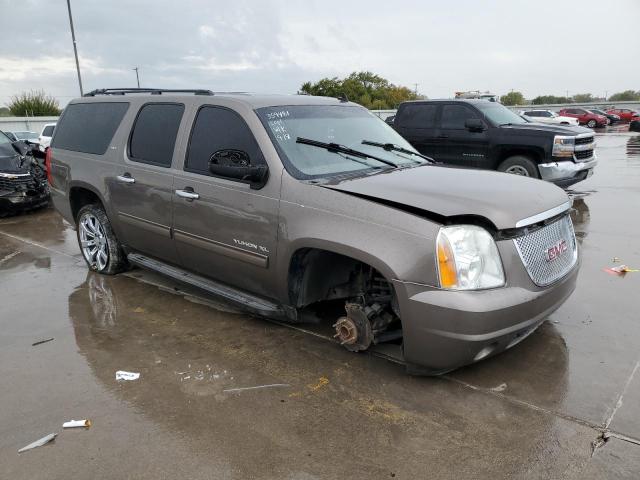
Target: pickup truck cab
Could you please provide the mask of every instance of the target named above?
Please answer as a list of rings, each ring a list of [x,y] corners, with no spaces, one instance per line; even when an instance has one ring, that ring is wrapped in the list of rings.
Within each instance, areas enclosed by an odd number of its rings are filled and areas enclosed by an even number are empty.
[[[547,180],[564,187],[577,183],[591,175],[596,164],[594,133],[583,127],[532,123],[500,104],[483,100],[430,100],[401,103],[395,116],[393,127],[418,151],[445,165],[493,170]]]
[[[579,265],[578,248],[569,214],[571,203],[566,193],[552,184],[518,176],[436,166],[417,152],[391,128],[363,107],[342,99],[292,95],[215,94],[209,91],[125,90],[94,91],[69,103],[55,130],[48,162],[54,206],[77,230],[79,248],[90,270],[102,274],[115,274],[132,265],[155,270],[262,316],[292,322],[319,319],[317,312],[332,311],[326,324],[345,348],[358,352],[380,343],[398,351],[412,373],[438,374],[477,361],[515,346],[537,328],[574,290]]]

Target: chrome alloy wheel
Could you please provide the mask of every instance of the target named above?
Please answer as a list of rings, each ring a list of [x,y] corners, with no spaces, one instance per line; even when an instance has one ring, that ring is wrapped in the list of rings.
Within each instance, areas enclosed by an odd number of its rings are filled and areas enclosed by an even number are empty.
[[[513,165],[505,170],[505,173],[515,174],[516,175],[525,176],[530,177],[529,173],[525,167],[518,165]]]
[[[81,219],[79,223],[79,233],[81,248],[84,257],[91,267],[98,271],[102,271],[107,266],[109,255],[107,240],[104,229],[97,217],[87,212]]]

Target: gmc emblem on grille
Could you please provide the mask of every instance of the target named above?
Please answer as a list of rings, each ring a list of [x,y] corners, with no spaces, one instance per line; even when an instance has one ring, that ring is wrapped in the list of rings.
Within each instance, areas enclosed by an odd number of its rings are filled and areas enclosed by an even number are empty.
[[[546,250],[546,257],[548,262],[554,261],[559,257],[565,252],[566,252],[568,248],[566,240],[561,240],[561,241],[553,245]]]

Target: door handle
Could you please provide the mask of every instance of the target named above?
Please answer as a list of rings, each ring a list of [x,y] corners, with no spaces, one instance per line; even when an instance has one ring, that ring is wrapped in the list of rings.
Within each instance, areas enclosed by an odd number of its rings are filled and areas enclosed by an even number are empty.
[[[126,174],[119,176],[116,177],[118,181],[122,182],[123,183],[135,183],[135,179],[134,178],[129,175],[131,174],[126,173]]]
[[[187,199],[189,201],[196,200],[194,199],[199,199],[199,194],[192,191],[184,190],[175,190],[176,195],[180,196],[179,197]]]

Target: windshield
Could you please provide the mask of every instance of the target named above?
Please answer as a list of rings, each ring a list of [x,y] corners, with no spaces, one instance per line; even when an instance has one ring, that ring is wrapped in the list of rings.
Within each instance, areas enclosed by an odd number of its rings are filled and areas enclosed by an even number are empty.
[[[355,106],[339,106],[311,105],[307,106],[282,106],[261,108],[256,111],[277,149],[288,172],[298,179],[310,179],[343,175],[357,175],[392,168],[373,159],[359,158],[355,161],[347,154],[331,152],[327,150],[296,142],[299,137],[326,143],[334,143],[387,160],[400,166],[418,165],[416,156],[385,150],[375,146],[363,144],[363,140],[384,143],[390,143],[414,152],[413,147],[408,143],[387,124],[364,108]]]
[[[4,132],[0,132],[0,145],[13,143],[12,142],[12,141]]]
[[[604,114],[606,113],[601,110],[595,109],[591,109],[590,112],[595,114],[604,115],[606,115]]]
[[[508,124],[519,124],[530,123],[509,109],[498,103],[492,102],[478,102],[473,105],[480,110],[490,122],[497,126]]]
[[[21,132],[13,132],[16,137],[17,138],[21,140],[34,138],[38,136],[35,132],[23,131]]]

